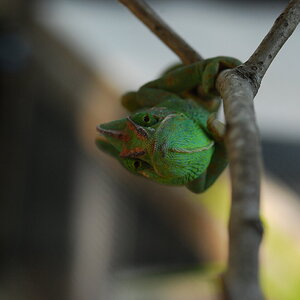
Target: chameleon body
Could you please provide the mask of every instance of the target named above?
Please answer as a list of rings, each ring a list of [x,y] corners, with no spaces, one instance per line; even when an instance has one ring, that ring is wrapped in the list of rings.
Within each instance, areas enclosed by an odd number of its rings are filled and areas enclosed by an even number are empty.
[[[194,95],[197,88],[197,95],[201,93],[202,98],[213,99],[219,97],[215,88],[215,79],[221,70],[235,67],[242,62],[230,57],[216,57],[189,65],[176,67],[169,70],[160,78],[144,85],[136,92],[129,92],[122,97],[122,104],[131,114],[126,118],[99,125],[97,129],[101,136],[97,137],[96,143],[99,148],[116,158],[126,169],[133,173],[144,177],[156,182],[169,185],[184,185],[193,192],[198,193],[205,191],[217,178],[226,166],[227,162],[225,148],[223,143],[224,125],[215,118],[215,109],[205,108],[205,101],[201,100]]]

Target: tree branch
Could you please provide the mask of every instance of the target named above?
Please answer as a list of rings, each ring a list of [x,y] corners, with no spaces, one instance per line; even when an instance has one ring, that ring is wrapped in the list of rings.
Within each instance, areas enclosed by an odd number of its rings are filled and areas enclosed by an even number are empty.
[[[232,188],[232,202],[229,226],[229,256],[228,267],[224,279],[226,295],[227,299],[234,300],[240,299],[247,300],[263,300],[258,278],[258,253],[263,231],[259,216],[260,194],[261,149],[258,131],[256,124],[253,104],[253,100],[259,88],[262,79],[272,61],[298,24],[300,19],[300,0],[293,0],[288,5],[284,12],[280,15],[269,32],[254,53],[247,62],[234,69],[222,71],[217,80],[216,85],[223,100],[227,127],[225,139],[229,159]]]
[[[232,70],[222,72],[217,81],[217,87],[224,101],[224,107],[227,127],[225,139],[225,142],[230,163],[230,170],[232,190],[232,201],[229,225],[229,257],[227,270],[224,277],[226,299],[235,300],[239,299],[248,300],[261,300],[263,297],[259,286],[258,273],[258,255],[260,242],[262,237],[263,229],[259,217],[260,182],[261,164],[261,150],[258,130],[256,124],[253,103],[254,94],[248,80],[242,78],[235,72],[229,72]]]
[[[263,231],[259,213],[260,199],[261,146],[254,113],[253,100],[259,88],[263,77],[274,58],[299,23],[300,15],[300,0],[292,0],[283,13],[279,16],[271,29],[249,60],[236,68],[221,72],[216,81],[216,87],[224,101],[224,107],[227,127],[225,141],[229,159],[232,189],[232,202],[229,226],[229,255],[228,266],[224,279],[226,295],[227,300],[262,300],[263,296],[259,285],[258,274],[258,253]],[[199,60],[200,56],[190,47],[155,14],[143,1],[135,0],[118,0],[125,5],[169,47],[179,56],[184,63],[191,63]]]
[[[190,64],[202,60],[202,57],[190,46],[175,32],[154,12],[143,0],[118,0],[125,6],[138,18],[166,45],[179,57],[184,64]]]
[[[251,56],[245,63],[243,67],[237,69],[241,72],[241,76],[251,80],[251,83],[253,87],[253,91],[256,96],[257,92],[261,83],[262,79],[274,58],[298,25],[300,16],[300,0],[291,0],[283,12],[276,20],[274,24],[268,33],[255,51]]]

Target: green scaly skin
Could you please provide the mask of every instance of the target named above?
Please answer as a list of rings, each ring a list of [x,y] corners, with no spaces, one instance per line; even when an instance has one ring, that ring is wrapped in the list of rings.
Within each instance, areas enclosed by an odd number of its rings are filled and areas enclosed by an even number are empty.
[[[132,114],[126,118],[99,125],[97,129],[101,136],[97,137],[96,144],[100,149],[116,158],[126,169],[133,173],[144,177],[156,182],[169,185],[184,185],[193,192],[201,193],[211,186],[227,165],[225,148],[223,143],[224,125],[215,118],[215,112],[210,111],[205,105],[205,101],[199,101],[195,95],[196,87],[204,99],[215,99],[219,97],[215,87],[215,80],[221,70],[235,67],[242,63],[236,59],[229,57],[216,57],[189,65],[172,68],[160,78],[144,85],[136,92],[129,92],[122,97],[122,105]]]

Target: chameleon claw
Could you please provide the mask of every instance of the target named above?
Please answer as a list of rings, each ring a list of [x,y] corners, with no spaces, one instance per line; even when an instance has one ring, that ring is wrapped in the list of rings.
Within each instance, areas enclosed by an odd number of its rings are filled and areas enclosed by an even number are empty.
[[[207,121],[207,127],[209,131],[213,137],[217,142],[222,142],[224,138],[225,134],[225,125],[217,119],[216,118],[216,114],[214,113],[212,113],[209,117]]]

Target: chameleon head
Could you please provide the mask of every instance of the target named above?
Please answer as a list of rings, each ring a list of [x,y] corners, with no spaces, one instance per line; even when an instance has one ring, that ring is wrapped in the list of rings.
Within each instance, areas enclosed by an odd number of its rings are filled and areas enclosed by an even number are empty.
[[[150,137],[152,133],[151,129],[142,126],[133,121],[130,116],[129,117],[122,119],[103,124],[97,126],[97,130],[101,135],[105,137],[107,141],[118,153],[118,158],[135,158],[147,155],[146,154],[146,148],[149,143]]]
[[[214,143],[198,125],[182,113],[174,113],[165,111],[162,115],[152,110],[147,110],[123,119],[104,124],[98,126],[97,129],[106,139],[109,143],[98,145],[101,149],[116,157],[126,169],[138,175],[141,175],[153,181],[165,184],[178,185],[183,185],[196,178],[205,171],[210,162],[214,149]]]

